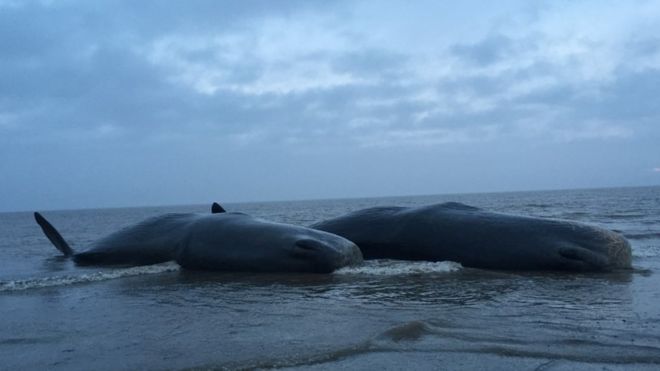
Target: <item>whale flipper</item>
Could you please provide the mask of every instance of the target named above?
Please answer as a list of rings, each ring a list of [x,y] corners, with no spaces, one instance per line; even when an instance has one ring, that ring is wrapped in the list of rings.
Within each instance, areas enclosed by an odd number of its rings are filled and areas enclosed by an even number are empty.
[[[215,202],[212,204],[211,211],[213,214],[220,213],[225,213],[226,211],[223,207],[216,202]]]
[[[73,256],[74,252],[73,250],[63,238],[57,230],[39,213],[35,211],[34,216],[36,221],[39,225],[46,236],[55,247],[67,257]]]

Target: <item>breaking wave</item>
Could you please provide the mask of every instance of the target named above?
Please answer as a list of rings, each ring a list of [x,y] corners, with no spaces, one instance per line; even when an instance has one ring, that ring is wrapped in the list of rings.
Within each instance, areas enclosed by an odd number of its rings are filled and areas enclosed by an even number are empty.
[[[355,275],[353,274],[368,275],[389,276],[400,275],[429,274],[434,273],[448,273],[457,271],[463,268],[461,264],[449,261],[435,262],[388,260],[366,260],[363,265],[351,267],[345,267],[338,270],[333,274],[346,275]]]

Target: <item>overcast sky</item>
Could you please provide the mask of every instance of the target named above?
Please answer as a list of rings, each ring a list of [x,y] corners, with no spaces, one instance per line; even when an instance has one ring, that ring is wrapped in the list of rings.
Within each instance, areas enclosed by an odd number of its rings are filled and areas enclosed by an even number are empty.
[[[38,1],[0,0],[0,211],[222,202],[647,185],[660,185],[660,1],[460,1],[170,1]]]

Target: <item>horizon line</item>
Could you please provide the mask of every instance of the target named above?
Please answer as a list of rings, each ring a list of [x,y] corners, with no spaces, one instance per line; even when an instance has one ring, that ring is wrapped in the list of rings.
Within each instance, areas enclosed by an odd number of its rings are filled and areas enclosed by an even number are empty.
[[[334,197],[288,199],[228,201],[210,200],[206,202],[210,205],[214,202],[218,202],[222,205],[229,204],[281,203],[284,202],[299,202],[345,200],[388,198],[413,197],[444,196],[465,195],[488,194],[527,193],[528,192],[554,192],[569,191],[592,190],[622,189],[629,188],[649,188],[660,187],[660,183],[653,185],[602,186],[592,187],[561,188],[551,189],[534,189],[518,190],[484,191],[454,192],[413,194],[389,195],[360,196]],[[115,209],[150,208],[170,207],[191,206],[204,205],[204,202],[194,202],[190,203],[184,203],[153,205],[131,205],[72,208],[39,209],[39,211],[53,212],[70,211],[81,211]],[[21,213],[34,212],[35,210],[25,210],[0,210],[0,214]]]

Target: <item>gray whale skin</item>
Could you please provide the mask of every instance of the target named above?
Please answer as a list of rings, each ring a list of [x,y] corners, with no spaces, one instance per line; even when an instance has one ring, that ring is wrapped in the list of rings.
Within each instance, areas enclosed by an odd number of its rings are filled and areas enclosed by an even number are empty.
[[[113,265],[132,266],[153,264],[174,260],[185,269],[198,270],[260,272],[296,272],[329,273],[339,268],[363,262],[361,253],[355,244],[341,237],[328,233],[299,226],[270,222],[239,213],[226,213],[218,204],[213,205],[213,214],[167,214],[151,218],[113,233],[92,243],[85,251],[75,253],[55,228],[39,213],[34,214],[36,220],[49,240],[66,256],[70,257],[79,265]]]
[[[365,209],[316,223],[309,227],[346,237],[358,245],[365,259],[387,258],[392,259],[438,261],[448,260],[458,262],[467,267],[508,270],[606,271],[631,268],[631,249],[627,240],[615,232],[575,222],[519,216],[485,211],[478,208],[454,202],[418,207],[380,207]]]

